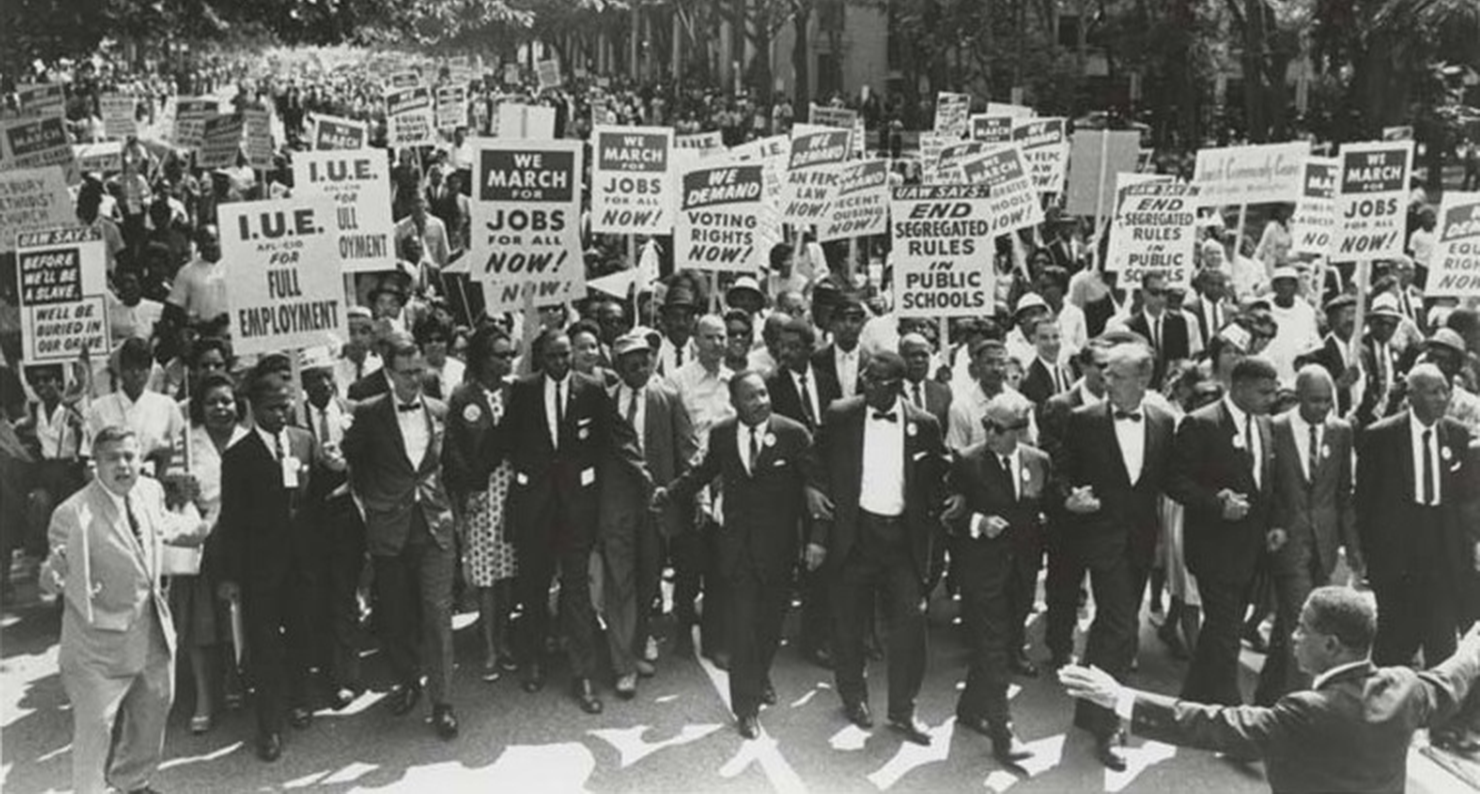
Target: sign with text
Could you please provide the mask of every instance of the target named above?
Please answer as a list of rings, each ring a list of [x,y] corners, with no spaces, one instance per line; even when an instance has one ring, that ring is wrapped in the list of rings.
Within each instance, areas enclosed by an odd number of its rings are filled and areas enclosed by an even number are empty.
[[[1193,182],[1199,186],[1198,200],[1205,206],[1229,206],[1296,201],[1301,193],[1302,164],[1310,153],[1309,143],[1304,141],[1297,142],[1203,149],[1197,152]]]
[[[40,168],[53,165],[62,167],[67,183],[74,184],[81,181],[74,151],[68,139],[63,118],[58,113],[41,117],[27,117],[0,122],[0,168],[6,169],[23,168]]]
[[[888,233],[889,183],[889,164],[887,160],[877,159],[845,164],[839,167],[836,195],[830,204],[824,219],[818,225],[818,241],[825,241]]]
[[[556,88],[563,84],[563,77],[558,60],[548,59],[536,63],[536,72],[539,88],[543,90]]]
[[[852,130],[852,153],[857,157],[864,157],[866,131],[861,114],[857,110],[810,104],[808,123],[812,125]]]
[[[965,161],[985,152],[996,146],[983,141],[966,140],[957,142],[949,142],[941,147],[936,158],[936,166],[930,184],[953,184],[967,182],[961,170],[961,166]]]
[[[79,170],[83,173],[92,173],[107,174],[120,172],[122,168],[122,141],[104,141],[99,143],[77,144],[73,147]]]
[[[1343,144],[1338,155],[1340,166],[1336,197],[1337,230],[1330,260],[1334,262],[1395,258],[1404,254],[1408,183],[1412,172],[1413,140]]]
[[[787,172],[783,184],[781,200],[783,222],[802,228],[821,222],[837,186],[838,166],[846,160],[850,151],[851,131],[830,129],[815,131],[793,129]]]
[[[1069,158],[1069,144],[1066,132],[1067,120],[1061,117],[1049,118],[1015,118],[1012,130],[1012,142],[1020,146],[1023,158],[1028,167],[1035,189],[1040,193],[1058,193],[1063,191]]]
[[[1013,117],[1005,115],[974,114],[970,118],[971,139],[990,144],[1006,144],[1011,140],[1014,123]]]
[[[1043,212],[1038,193],[1034,188],[1019,148],[1015,146],[993,150],[975,157],[962,164],[962,172],[967,184],[982,184],[988,186],[991,192],[988,205],[992,236],[996,237],[1023,228],[1034,226],[1043,221]]]
[[[250,168],[265,170],[273,168],[273,148],[271,130],[271,116],[265,108],[255,107],[247,107],[242,110],[245,139],[245,150]]]
[[[1198,186],[1158,180],[1129,186],[1121,191],[1122,201],[1111,226],[1106,270],[1120,273],[1120,283],[1127,286],[1139,285],[1147,274],[1161,274],[1169,286],[1190,286],[1196,242],[1196,215]]]
[[[979,316],[992,313],[994,288],[993,247],[989,202],[992,191],[985,185],[894,186],[890,208],[893,245],[891,256],[894,267],[894,306],[898,317],[928,317]]]
[[[937,97],[933,129],[937,135],[951,141],[958,140],[967,137],[969,132],[969,112],[971,99],[969,94],[948,92],[938,92]]]
[[[299,152],[293,157],[294,197],[309,199],[325,198],[332,202],[337,232],[337,253],[345,273],[392,270],[396,267],[397,255],[394,247],[389,164],[382,149],[348,151]]]
[[[1446,192],[1441,202],[1438,218],[1436,248],[1431,264],[1424,294],[1429,297],[1467,297],[1480,295],[1480,193]]]
[[[498,105],[495,121],[494,137],[509,139],[549,140],[554,139],[555,111],[552,107],[511,103],[502,103]]]
[[[343,277],[336,245],[335,211],[332,201],[322,196],[222,204],[218,209],[223,263],[228,267],[233,350],[245,354],[276,352],[297,348],[340,344],[348,338]]]
[[[240,115],[217,115],[207,120],[204,125],[202,146],[197,155],[197,166],[206,169],[228,168],[236,165],[245,132],[245,121]]]
[[[137,135],[138,130],[136,116],[138,100],[131,94],[110,93],[99,96],[99,107],[104,127],[104,132],[107,137],[118,138],[125,138]]]
[[[399,72],[390,75],[387,81],[389,88],[396,90],[419,87],[421,83],[420,73],[415,70],[408,70]]]
[[[670,168],[674,130],[667,127],[613,127],[597,126],[592,131],[594,165],[592,177],[592,231],[602,233],[659,235],[671,233],[675,221],[676,191]]]
[[[318,151],[343,150],[354,150],[366,147],[368,136],[365,125],[359,122],[331,116],[316,116],[312,141],[312,149]]]
[[[21,115],[34,115],[65,114],[65,91],[62,83],[49,83],[47,84],[23,84],[16,90],[17,106]]]
[[[26,363],[75,361],[83,348],[105,354],[109,349],[107,306],[106,255],[101,234],[93,228],[62,228],[42,231],[25,232],[16,236],[18,301],[21,315],[22,357]]]
[[[460,126],[465,126],[467,122],[467,89],[465,85],[448,85],[437,86],[436,93],[436,125],[438,130],[451,131]]]
[[[172,133],[173,141],[177,147],[191,151],[196,151],[202,147],[204,139],[204,129],[206,120],[219,114],[219,104],[213,97],[182,97],[176,100],[175,109],[175,119]]]
[[[695,162],[695,167],[682,173],[679,216],[674,231],[674,257],[689,267],[711,270],[754,273],[768,260],[769,252],[759,244],[758,231],[761,224],[762,194],[764,187],[763,166],[759,163],[719,162],[707,159]]]
[[[72,201],[60,166],[48,166],[43,168],[0,171],[0,253],[14,250],[18,234],[69,226],[76,222]]]
[[[1336,225],[1335,197],[1339,165],[1335,158],[1308,157],[1304,163],[1302,181],[1302,190],[1289,223],[1292,240],[1291,253],[1327,257],[1330,252]]]
[[[533,293],[537,306],[561,303],[584,294],[584,264],[580,236],[581,186],[584,144],[577,140],[522,140],[476,139],[475,180],[471,205],[472,247],[470,268],[474,279],[483,283],[489,312],[520,310],[525,293]]]
[[[386,97],[387,144],[395,148],[433,145],[436,141],[434,126],[433,104],[431,90],[423,85],[387,92]]]
[[[725,149],[722,136],[719,131],[707,132],[675,136],[675,149],[693,150],[705,155],[721,152]]]

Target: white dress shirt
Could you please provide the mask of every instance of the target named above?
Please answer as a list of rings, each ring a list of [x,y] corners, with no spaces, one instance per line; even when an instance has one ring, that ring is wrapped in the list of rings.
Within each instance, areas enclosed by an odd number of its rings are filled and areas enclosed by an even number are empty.
[[[860,491],[860,508],[874,514],[884,516],[897,516],[903,514],[905,505],[904,478],[905,453],[904,446],[906,421],[901,401],[897,398],[887,413],[893,412],[894,422],[875,417],[876,409],[864,405],[865,415]]]
[[[1058,362],[1045,359],[1041,355],[1036,358],[1046,369],[1052,381],[1052,396],[1065,392],[1071,387],[1073,380],[1071,375],[1067,372],[1065,367]]]
[[[68,419],[71,409],[60,401],[48,416],[44,403],[38,402],[32,405],[31,409],[35,418],[35,432],[39,443],[42,460],[72,460],[78,457],[80,450],[80,439]]]
[[[1312,424],[1305,421],[1298,408],[1289,412],[1291,429],[1293,434],[1298,456],[1306,481],[1310,482],[1314,476],[1310,466],[1311,441],[1310,436]],[[1314,426],[1316,449],[1321,450],[1324,443],[1325,426],[1323,422]]]
[[[402,435],[408,460],[414,469],[419,469],[429,449],[431,438],[431,431],[428,414],[423,399],[419,396],[413,404],[418,410],[401,411],[402,403],[392,394],[398,426]]]
[[[697,351],[696,346],[692,338],[688,339],[682,347],[682,361],[679,360],[679,350],[668,337],[664,336],[661,341],[658,352],[656,370],[659,373],[671,376],[681,367],[697,359]]]
[[[1223,402],[1234,423],[1236,436],[1235,447],[1244,444],[1246,423],[1248,423],[1248,442],[1253,446],[1247,452],[1250,456],[1252,467],[1252,474],[1256,487],[1262,487],[1263,471],[1263,457],[1262,440],[1256,417],[1250,416],[1236,406],[1230,397],[1224,396]]]
[[[1314,677],[1310,689],[1317,690],[1321,688],[1327,681],[1343,672],[1365,666],[1369,663],[1370,659],[1364,659],[1346,663],[1331,668]]]
[[[861,346],[857,346],[851,351],[845,351],[840,347],[834,347],[835,368],[841,391],[841,395],[844,399],[853,397],[857,392]]]
[[[1115,434],[1127,474],[1132,485],[1137,484],[1143,473],[1145,453],[1147,419],[1145,415],[1146,408],[1144,401],[1133,410],[1142,414],[1140,421],[1135,421],[1128,418],[1114,418],[1115,409],[1112,405],[1112,418]]]
[[[558,382],[547,376],[543,379],[544,391],[544,404],[547,423],[547,427],[553,448],[559,449],[560,443],[560,429],[557,417],[564,417],[564,412],[570,406],[572,377],[568,371],[566,376]],[[559,392],[562,403],[558,412],[556,404],[557,384],[559,385]]]
[[[1413,495],[1414,502],[1421,505],[1437,506],[1442,504],[1442,482],[1445,469],[1442,464],[1440,452],[1440,441],[1437,423],[1425,427],[1410,410],[1409,421],[1414,478],[1413,485],[1414,490]],[[1428,459],[1433,471],[1431,499],[1424,501],[1424,453],[1423,432],[1429,432]]]
[[[253,428],[262,440],[269,454],[279,461],[290,455],[290,450],[285,427],[276,434],[267,433],[260,425]],[[280,452],[282,457],[278,456]]]

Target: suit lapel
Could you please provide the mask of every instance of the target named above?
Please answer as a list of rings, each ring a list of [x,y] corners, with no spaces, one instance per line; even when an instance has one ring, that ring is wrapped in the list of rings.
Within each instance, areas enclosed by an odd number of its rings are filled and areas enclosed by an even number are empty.
[[[421,409],[425,418],[428,436],[426,450],[418,468],[418,473],[424,473],[427,469],[435,467],[440,459],[441,449],[438,428],[438,421],[427,405],[425,395],[422,399]]]
[[[659,391],[649,386],[644,391],[645,420],[643,431],[643,449],[646,454],[657,448],[661,441],[660,427],[666,424],[667,417],[666,406]]]
[[[134,535],[127,518],[118,507],[105,487],[95,481],[94,486],[96,490],[93,496],[93,504],[102,514],[106,520],[109,528],[134,555],[135,560],[147,575],[152,575],[152,568],[149,563],[148,555],[139,538]],[[83,532],[90,531],[85,526]]]
[[[1097,406],[1109,448],[1114,450],[1115,470],[1119,472],[1123,481],[1130,485],[1130,473],[1126,467],[1124,451],[1120,446],[1114,423],[1114,419],[1110,402],[1107,398]]]
[[[399,460],[410,469],[410,465],[405,440],[402,434],[397,415],[398,409],[395,394],[387,393],[382,414],[387,425],[387,430],[393,439],[394,443],[399,454]]]

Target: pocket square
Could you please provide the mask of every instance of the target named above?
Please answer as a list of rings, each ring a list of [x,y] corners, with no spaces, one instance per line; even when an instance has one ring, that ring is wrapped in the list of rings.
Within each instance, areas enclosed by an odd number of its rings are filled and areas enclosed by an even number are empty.
[[[773,462],[773,467],[779,467],[783,466],[788,462],[784,459],[780,459]]]
[[[919,451],[912,455],[912,461],[918,461],[922,459],[927,456],[928,452],[926,451]]]

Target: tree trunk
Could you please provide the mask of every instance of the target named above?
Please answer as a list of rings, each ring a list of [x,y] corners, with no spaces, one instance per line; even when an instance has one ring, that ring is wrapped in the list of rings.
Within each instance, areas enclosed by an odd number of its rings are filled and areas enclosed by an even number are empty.
[[[796,118],[805,118],[806,111],[810,98],[810,79],[808,37],[808,30],[811,13],[811,0],[802,0],[794,3],[795,14],[793,19],[794,35],[795,40],[792,55],[792,62],[794,74],[794,86],[792,106]]]

